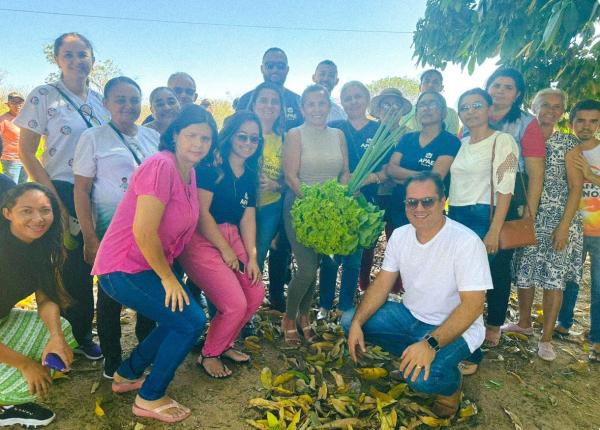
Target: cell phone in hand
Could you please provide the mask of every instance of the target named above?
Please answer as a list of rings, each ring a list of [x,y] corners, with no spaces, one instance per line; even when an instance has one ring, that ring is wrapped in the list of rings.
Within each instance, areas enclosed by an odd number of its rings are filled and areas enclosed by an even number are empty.
[[[58,371],[63,372],[66,370],[66,365],[58,355],[54,353],[48,353],[43,363],[44,366]]]
[[[241,273],[245,273],[245,264],[241,261],[238,258],[238,271]]]

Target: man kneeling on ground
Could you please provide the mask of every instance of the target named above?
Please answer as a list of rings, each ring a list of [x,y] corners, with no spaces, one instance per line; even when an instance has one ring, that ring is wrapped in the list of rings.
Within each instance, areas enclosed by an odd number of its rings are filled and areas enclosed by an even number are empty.
[[[395,230],[387,245],[381,271],[367,291],[357,309],[348,311],[342,316],[342,324],[348,336],[349,351],[355,363],[357,358],[356,347],[365,352],[365,339],[401,357],[400,371],[411,388],[417,391],[436,395],[433,411],[440,417],[448,417],[455,414],[460,403],[462,378],[457,366],[484,342],[485,329],[482,317],[486,290],[493,288],[485,246],[474,232],[444,215],[445,199],[443,182],[437,173],[425,172],[406,179],[406,212],[410,223]],[[398,276],[402,279],[405,290],[402,303],[386,301]]]

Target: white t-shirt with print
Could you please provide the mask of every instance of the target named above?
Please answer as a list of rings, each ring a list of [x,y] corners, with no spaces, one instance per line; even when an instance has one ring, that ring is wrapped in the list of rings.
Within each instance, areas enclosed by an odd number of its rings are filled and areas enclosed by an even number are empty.
[[[483,243],[475,233],[461,224],[446,217],[444,226],[433,238],[423,245],[417,240],[415,228],[410,224],[397,228],[391,236],[386,248],[382,269],[389,272],[399,272],[404,288],[403,303],[415,318],[424,323],[440,326],[461,302],[459,292],[464,291],[483,291],[493,288],[486,249]],[[482,314],[476,320],[462,335],[472,353],[484,342],[485,330]]]
[[[519,157],[519,149],[513,137],[506,133],[496,131],[489,137],[474,144],[470,144],[470,135],[461,140],[461,146],[450,168],[451,180],[448,200],[451,206],[463,206],[479,204],[490,204],[490,196],[491,192],[490,185],[493,143],[496,139],[495,153],[493,166],[494,178],[494,206],[497,200],[497,193],[512,194],[514,190]]]
[[[73,165],[73,171],[75,175],[91,178],[94,178],[92,192],[92,207],[97,231],[100,235],[104,234],[116,210],[128,187],[128,182],[138,164],[132,153],[110,125],[90,128],[82,133],[76,147]],[[160,136],[155,130],[145,127],[137,127],[137,134],[133,136],[123,135],[126,143],[134,151],[141,162],[158,151]]]
[[[40,135],[45,136],[45,147],[41,158],[41,162],[51,180],[60,180],[74,183],[72,166],[76,144],[82,132],[89,128],[77,110],[51,85],[43,85],[36,88],[29,94],[21,111],[13,123],[20,127],[28,129]],[[103,105],[101,95],[90,89],[85,101],[81,99],[66,88],[62,82],[52,84],[57,86],[89,117],[91,113],[101,125],[110,121],[110,115]]]

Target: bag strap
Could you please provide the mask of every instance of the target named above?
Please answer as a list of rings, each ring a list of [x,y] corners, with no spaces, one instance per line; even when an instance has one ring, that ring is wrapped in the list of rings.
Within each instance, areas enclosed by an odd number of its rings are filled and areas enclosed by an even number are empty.
[[[492,156],[490,170],[490,187],[491,191],[490,206],[490,226],[493,219],[493,214],[495,209],[494,200],[494,190],[493,169],[493,165],[495,158],[495,151],[496,143],[498,135],[497,134],[492,147]],[[525,198],[525,208],[531,218],[532,212],[529,206],[527,195],[527,191],[522,174],[518,174]]]
[[[123,144],[130,152],[134,158],[138,166],[141,165],[141,161],[139,156],[134,150],[127,142],[122,132],[116,128],[116,127],[111,120],[108,125],[110,126],[117,135]]]
[[[81,106],[79,106],[62,90],[58,87],[59,86],[54,84],[50,84],[48,85],[56,89],[61,96],[78,112],[88,128],[92,128],[94,125],[83,113],[81,110]],[[93,113],[89,116],[94,119],[93,114]]]

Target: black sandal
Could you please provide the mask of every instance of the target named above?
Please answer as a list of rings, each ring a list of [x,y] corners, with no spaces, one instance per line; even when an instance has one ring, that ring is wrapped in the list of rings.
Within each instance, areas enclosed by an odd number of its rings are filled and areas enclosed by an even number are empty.
[[[196,366],[201,369],[210,377],[216,379],[224,379],[230,377],[232,374],[231,370],[221,361],[221,357],[220,356],[210,357],[206,357],[202,355],[199,356],[199,361],[196,361]],[[222,365],[224,370],[230,373],[222,376],[219,376],[215,374],[210,373],[206,367],[205,368],[204,361],[206,359],[216,359],[220,361]]]

